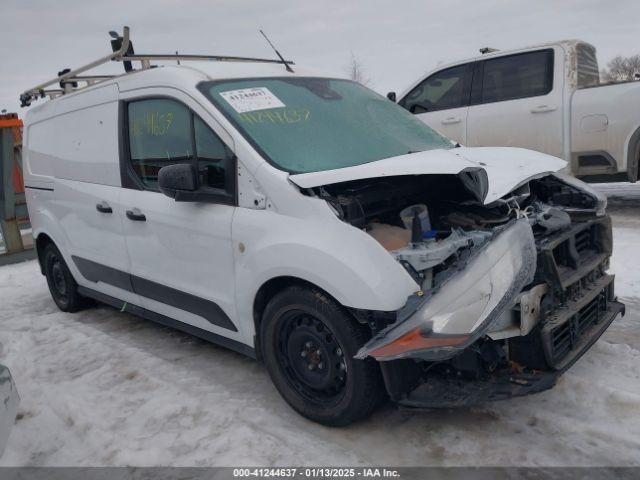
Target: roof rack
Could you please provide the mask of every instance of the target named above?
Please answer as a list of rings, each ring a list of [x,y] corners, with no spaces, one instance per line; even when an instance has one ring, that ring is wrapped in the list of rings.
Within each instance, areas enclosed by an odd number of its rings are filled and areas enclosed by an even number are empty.
[[[295,63],[284,58],[276,59],[269,59],[249,57],[213,55],[175,54],[134,54],[133,45],[130,39],[130,29],[125,25],[121,36],[114,32],[108,32],[114,38],[111,42],[113,52],[85,65],[72,70],[68,68],[58,72],[58,76],[27,90],[20,94],[21,107],[29,107],[32,101],[48,96],[54,98],[113,78],[118,75],[80,75],[94,68],[112,61],[123,62],[125,73],[135,71],[130,62],[140,62],[140,70],[156,67],[150,62],[167,60],[180,61],[216,61],[239,62],[271,63],[284,65],[288,71],[292,71],[289,66]],[[47,88],[58,83],[60,88]]]

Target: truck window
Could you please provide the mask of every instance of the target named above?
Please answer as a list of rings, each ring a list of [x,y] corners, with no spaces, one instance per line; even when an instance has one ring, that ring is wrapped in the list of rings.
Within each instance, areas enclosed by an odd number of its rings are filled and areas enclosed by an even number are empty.
[[[596,51],[593,46],[586,44],[578,44],[576,48],[577,58],[577,88],[583,88],[598,85],[600,81],[599,76],[599,69],[596,55]]]
[[[460,107],[468,105],[470,92],[472,71],[472,64],[465,64],[445,69],[430,76],[418,85],[401,100],[399,104],[413,113],[420,113]]]
[[[233,153],[207,125],[184,104],[170,99],[145,99],[129,102],[127,109],[130,161],[135,173],[145,187],[151,190],[157,190],[158,172],[164,166],[180,163],[193,163],[197,170],[200,187],[222,190],[229,192],[233,190],[230,185],[231,169],[233,162]]]
[[[552,90],[553,82],[553,49],[538,51],[495,58],[483,61],[482,90],[481,103],[487,103],[545,95]]]

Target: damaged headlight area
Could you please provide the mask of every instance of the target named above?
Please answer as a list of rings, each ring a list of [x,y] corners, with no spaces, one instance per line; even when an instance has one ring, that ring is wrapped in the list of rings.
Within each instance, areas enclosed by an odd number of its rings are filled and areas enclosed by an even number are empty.
[[[494,320],[500,317],[505,310],[510,308],[523,288],[533,280],[536,268],[536,248],[532,229],[526,219],[516,221],[484,241],[483,245],[472,252],[469,258],[436,289],[421,295],[416,295],[399,314],[397,321],[380,332],[358,352],[357,358],[373,357],[380,361],[385,361],[408,357],[426,360],[444,360],[454,356],[486,333]]]
[[[372,336],[355,357],[378,361],[391,400],[412,408],[456,407],[539,392],[552,387],[559,376],[588,350],[619,314],[624,314],[624,305],[616,300],[613,275],[607,274],[612,248],[611,220],[605,213],[606,199],[576,179],[557,174],[536,177],[518,185],[507,195],[484,204],[485,179],[472,169],[459,175],[423,175],[359,180],[316,188],[307,193],[326,200],[340,219],[370,234],[414,279],[418,291],[410,297],[404,307],[396,312],[353,311],[357,319],[371,328]]]

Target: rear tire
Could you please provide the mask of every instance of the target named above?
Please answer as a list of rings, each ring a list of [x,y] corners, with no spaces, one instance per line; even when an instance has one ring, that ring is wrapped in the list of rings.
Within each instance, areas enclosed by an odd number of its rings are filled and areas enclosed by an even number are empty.
[[[53,299],[59,309],[65,312],[76,312],[86,307],[89,303],[86,298],[81,296],[78,292],[78,286],[73,277],[62,255],[58,249],[54,244],[51,243],[45,247],[43,258],[44,258],[44,268],[48,286]]]
[[[367,328],[357,323],[335,302],[319,291],[294,285],[275,295],[268,304],[263,315],[261,327],[261,347],[265,363],[273,382],[280,393],[293,409],[310,420],[329,426],[344,426],[369,415],[380,402],[384,394],[379,366],[372,359],[358,360],[352,358],[368,338]]]

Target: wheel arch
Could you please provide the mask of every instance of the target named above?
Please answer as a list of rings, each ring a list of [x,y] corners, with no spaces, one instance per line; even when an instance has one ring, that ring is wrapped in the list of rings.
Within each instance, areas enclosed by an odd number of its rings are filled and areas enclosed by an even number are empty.
[[[640,153],[640,128],[639,126],[630,137],[627,146],[627,175],[630,182],[635,183],[638,179],[639,175]]]
[[[263,314],[269,302],[274,296],[288,288],[294,286],[298,286],[318,291],[333,301],[348,313],[355,321],[360,321],[353,313],[352,309],[341,304],[337,299],[324,289],[317,285],[307,280],[294,276],[284,276],[274,277],[264,282],[258,289],[254,297],[252,312],[255,331],[254,338],[254,347],[258,360],[262,360],[260,348],[260,332]]]
[[[55,245],[55,243],[51,237],[45,233],[39,233],[35,240],[36,251],[41,273],[43,275],[45,275],[44,260],[44,252],[47,245],[51,244]]]

